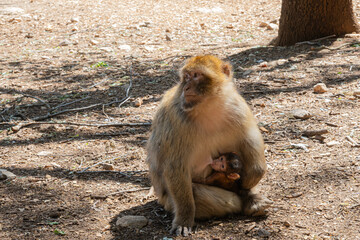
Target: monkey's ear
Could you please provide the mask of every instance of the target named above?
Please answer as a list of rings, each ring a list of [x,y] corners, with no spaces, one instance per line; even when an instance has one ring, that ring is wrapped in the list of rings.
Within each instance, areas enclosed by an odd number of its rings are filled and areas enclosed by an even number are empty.
[[[232,67],[229,63],[225,62],[224,64],[223,62],[222,69],[223,73],[228,77],[231,77],[232,73]]]
[[[234,181],[238,179],[240,179],[240,175],[237,173],[230,173],[226,175],[228,176],[227,177],[231,180],[235,180]]]

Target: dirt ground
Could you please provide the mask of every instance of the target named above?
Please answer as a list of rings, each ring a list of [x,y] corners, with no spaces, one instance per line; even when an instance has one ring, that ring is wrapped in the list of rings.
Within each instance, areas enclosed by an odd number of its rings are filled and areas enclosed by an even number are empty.
[[[360,239],[360,148],[355,145],[360,143],[360,97],[356,95],[360,88],[360,34],[303,43],[290,47],[272,47],[267,45],[277,34],[276,26],[280,15],[280,0],[268,1],[198,0],[153,1],[65,0],[58,1],[36,0],[1,0],[0,5],[0,167],[16,174],[17,178],[0,181],[0,239],[181,239],[168,234],[172,216],[160,207],[153,196],[147,196],[150,183],[147,170],[145,145],[150,129],[149,125],[164,91],[174,85],[177,80],[177,70],[187,57],[199,54],[214,54],[233,63],[236,85],[253,110],[265,139],[268,171],[260,185],[260,191],[274,202],[266,217],[252,218],[237,215],[198,223],[191,239]],[[126,215],[146,216],[148,224],[139,230],[115,226],[117,218]],[[296,109],[304,109],[312,114],[307,120],[295,119],[291,112]],[[305,130],[328,130],[322,137],[303,137]],[[319,82],[327,84],[328,91],[322,94],[315,94],[312,87]],[[360,0],[353,0],[356,16],[360,22]],[[21,123],[38,120],[38,124],[27,126]],[[126,125],[103,126],[114,122]],[[127,89],[131,98],[125,101]]]

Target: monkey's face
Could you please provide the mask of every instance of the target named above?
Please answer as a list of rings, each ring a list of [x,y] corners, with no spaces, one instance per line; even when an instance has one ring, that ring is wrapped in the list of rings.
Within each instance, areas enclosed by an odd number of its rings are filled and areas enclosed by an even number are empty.
[[[219,156],[219,157],[213,160],[211,164],[212,169],[214,169],[216,171],[222,172],[226,172],[227,170],[227,162],[226,162],[227,160],[225,156]]]
[[[211,79],[207,77],[200,71],[192,70],[194,71],[184,71],[182,74],[182,81],[181,85],[182,89],[182,96],[181,94],[182,101],[182,105],[184,110],[188,111],[203,101],[206,97],[211,95],[210,89],[211,85]]]

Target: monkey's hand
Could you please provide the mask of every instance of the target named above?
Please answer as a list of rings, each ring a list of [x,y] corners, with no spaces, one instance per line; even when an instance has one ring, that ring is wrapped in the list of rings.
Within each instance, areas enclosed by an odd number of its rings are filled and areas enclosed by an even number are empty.
[[[172,228],[170,232],[171,234],[175,234],[177,236],[182,236],[186,237],[190,235],[188,234],[191,234],[191,227],[181,226],[174,223],[173,222]]]

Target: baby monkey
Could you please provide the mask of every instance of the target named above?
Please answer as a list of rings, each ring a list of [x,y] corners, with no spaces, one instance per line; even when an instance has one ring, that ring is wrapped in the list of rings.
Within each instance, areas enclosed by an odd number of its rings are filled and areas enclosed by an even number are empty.
[[[212,162],[210,165],[214,171],[214,172],[205,179],[205,184],[219,187],[233,192],[238,193],[241,187],[240,178],[240,172],[242,169],[242,163],[240,157],[236,154],[232,152],[222,154],[217,158],[212,160]]]

